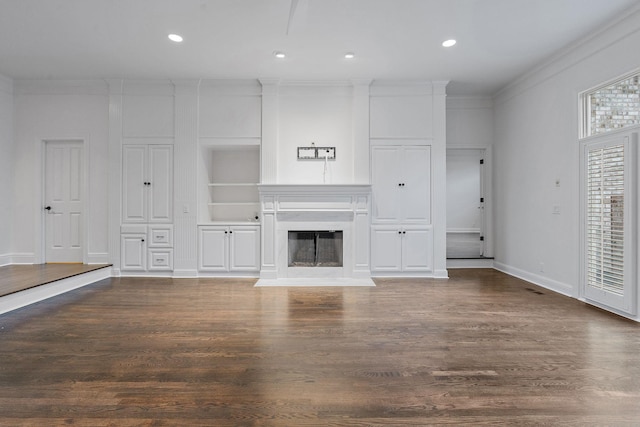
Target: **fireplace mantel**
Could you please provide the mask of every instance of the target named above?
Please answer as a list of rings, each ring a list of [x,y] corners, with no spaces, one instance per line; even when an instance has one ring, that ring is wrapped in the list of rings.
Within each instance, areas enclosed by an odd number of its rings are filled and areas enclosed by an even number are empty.
[[[283,283],[290,282],[292,274],[287,267],[287,233],[291,230],[310,230],[327,229],[344,230],[344,265],[339,274],[326,272],[320,268],[309,269],[309,277],[295,276],[295,284],[303,284],[305,278],[315,284],[324,281],[329,285],[360,280],[369,285],[373,284],[370,279],[369,244],[369,222],[371,191],[371,186],[366,184],[314,184],[310,185],[274,184],[258,185],[260,196],[262,219],[262,260],[259,284],[269,280]]]

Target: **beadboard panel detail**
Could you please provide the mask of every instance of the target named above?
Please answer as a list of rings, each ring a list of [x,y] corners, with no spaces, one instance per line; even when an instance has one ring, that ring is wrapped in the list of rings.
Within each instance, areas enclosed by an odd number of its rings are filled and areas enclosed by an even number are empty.
[[[197,270],[197,191],[198,187],[197,172],[198,120],[198,86],[196,81],[185,81],[176,83],[175,94],[175,131],[174,206],[175,211],[174,218],[175,236],[174,269],[185,273]]]

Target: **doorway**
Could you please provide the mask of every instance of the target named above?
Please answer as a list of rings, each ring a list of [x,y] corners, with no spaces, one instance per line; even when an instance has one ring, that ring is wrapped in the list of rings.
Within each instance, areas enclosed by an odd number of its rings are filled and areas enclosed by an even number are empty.
[[[485,149],[447,149],[446,165],[447,171],[447,259],[481,259],[485,257],[484,214],[485,197],[484,192],[483,173]]]
[[[45,141],[44,182],[44,262],[49,263],[83,263],[84,220],[83,211],[84,187],[84,158],[82,141]]]

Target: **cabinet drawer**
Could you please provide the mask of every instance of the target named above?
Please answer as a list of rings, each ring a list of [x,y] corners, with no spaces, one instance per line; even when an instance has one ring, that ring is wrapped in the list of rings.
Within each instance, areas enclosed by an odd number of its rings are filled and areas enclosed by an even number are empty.
[[[149,270],[162,271],[173,270],[173,249],[169,250],[150,250],[148,257]]]
[[[164,225],[166,226],[149,226],[149,247],[173,247],[173,231],[172,226]]]

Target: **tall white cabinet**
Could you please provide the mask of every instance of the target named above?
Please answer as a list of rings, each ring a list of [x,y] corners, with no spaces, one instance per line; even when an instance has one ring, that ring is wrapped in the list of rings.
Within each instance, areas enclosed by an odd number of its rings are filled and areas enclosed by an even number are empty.
[[[162,144],[143,144],[141,145],[123,145],[123,182],[122,221],[126,223],[172,223],[173,211],[173,146]]]
[[[124,273],[167,272],[173,270],[173,144],[133,144],[122,146],[122,213],[121,236],[121,269]]]
[[[433,271],[433,231],[431,207],[432,182],[431,177],[431,147],[427,141],[385,140],[376,140],[371,147],[372,205],[371,247],[371,259],[372,273],[379,275],[430,275]]]

